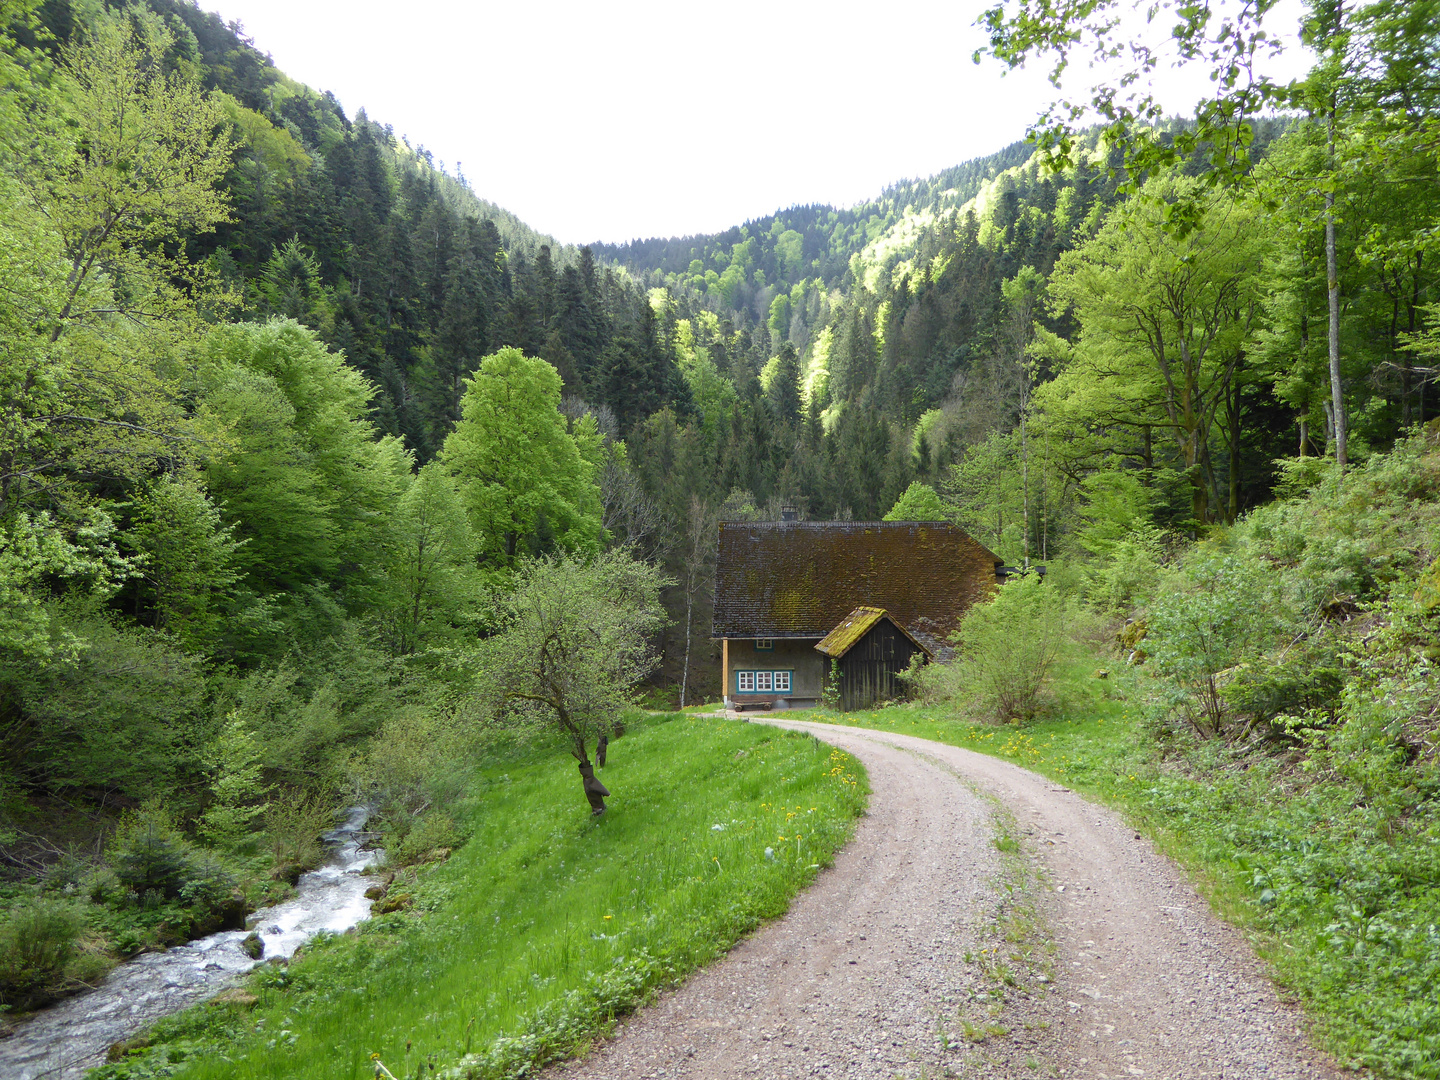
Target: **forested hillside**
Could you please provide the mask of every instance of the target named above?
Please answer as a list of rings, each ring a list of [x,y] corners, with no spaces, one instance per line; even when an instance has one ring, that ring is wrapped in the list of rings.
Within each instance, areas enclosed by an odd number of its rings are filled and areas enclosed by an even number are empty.
[[[1308,29],[1323,61],[1274,118],[1238,114],[1228,172],[1217,130],[1179,119],[1146,126],[1144,167],[1113,129],[1079,133],[1064,160],[1024,142],[849,208],[796,206],[716,235],[568,248],[534,232],[384,126],[283,75],[252,42],[187,0],[97,4],[0,0],[0,823],[5,873],[94,891],[82,918],[106,945],[0,974],[0,996],[29,1003],[81,983],[118,955],[203,930],[241,887],[251,902],[315,858],[314,829],[345,790],[380,805],[397,852],[424,807],[428,842],[451,838],[457,764],[477,746],[570,714],[524,651],[558,608],[604,621],[626,662],[607,668],[577,643],[574,661],[602,674],[565,737],[592,744],[637,681],[668,700],[719,694],[709,627],[716,522],[777,517],[785,505],[812,519],[951,518],[1009,561],[1050,560],[1088,605],[1120,618],[1195,544],[1214,540],[1252,509],[1345,484],[1345,468],[1383,468],[1384,454],[1439,412],[1434,385],[1440,348],[1440,98],[1434,4],[1314,7]],[[1354,611],[1385,597],[1338,582],[1316,609]],[[1412,588],[1435,544],[1415,533],[1398,587]],[[159,877],[137,851],[171,859]]]
[[[230,290],[227,318],[249,321],[291,317],[311,329],[377,387],[371,410],[381,430],[402,437],[423,461],[433,455],[456,418],[461,382],[479,358],[506,342],[556,361],[572,392],[623,394],[605,380],[652,382],[655,401],[670,400],[662,359],[649,348],[651,311],[634,283],[598,268],[591,256],[536,234],[512,215],[474,195],[462,180],[436,169],[432,156],[362,114],[348,119],[333,97],[294,82],[217,16],[183,0],[159,0],[146,6],[169,37],[159,62],[210,91],[232,145],[220,187],[228,212],[209,229],[186,232],[187,254],[192,262],[205,262],[218,287]],[[16,37],[53,62],[83,26],[82,6],[53,2],[40,7],[35,29],[18,28]]]

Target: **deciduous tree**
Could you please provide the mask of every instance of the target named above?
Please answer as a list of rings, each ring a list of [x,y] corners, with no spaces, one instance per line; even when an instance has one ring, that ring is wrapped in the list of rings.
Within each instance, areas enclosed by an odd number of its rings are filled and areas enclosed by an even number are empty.
[[[462,418],[446,441],[440,459],[461,484],[462,497],[476,534],[484,565],[499,570],[515,570],[522,555],[554,548],[574,552],[594,552],[601,539],[601,509],[597,476],[603,444],[593,416],[587,414],[575,422],[572,435],[560,410],[561,380],[554,367],[544,360],[525,356],[518,348],[505,348],[485,358],[467,386],[462,403]]]
[[[1163,195],[1169,189],[1187,198],[1194,184],[1180,179],[1151,180],[1153,200],[1131,202],[1115,211],[1092,241],[1061,258],[1051,284],[1053,295],[1079,318],[1081,329],[1073,357],[1046,392],[1051,408],[1078,410],[1109,423],[1168,431],[1191,485],[1192,518],[1198,525],[1210,521],[1211,507],[1222,505],[1210,451],[1210,436],[1217,412],[1226,402],[1236,367],[1246,345],[1257,302],[1258,253],[1253,218],[1243,205],[1210,199],[1199,228],[1178,238],[1163,227]]]
[[[620,550],[590,558],[564,555],[527,562],[516,573],[513,590],[498,599],[503,611],[504,629],[483,643],[479,654],[493,694],[511,716],[555,727],[576,760],[594,813],[604,813],[603,786],[597,791],[589,748],[618,733],[621,712],[629,703],[633,689],[656,665],[648,639],[665,623],[658,592],[666,582],[657,570]]]

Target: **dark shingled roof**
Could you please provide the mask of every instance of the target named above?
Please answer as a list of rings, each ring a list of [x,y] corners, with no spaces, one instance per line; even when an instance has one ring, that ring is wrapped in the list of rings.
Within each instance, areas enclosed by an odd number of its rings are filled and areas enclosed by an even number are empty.
[[[996,584],[995,567],[1002,561],[958,527],[944,522],[728,522],[720,524],[713,629],[715,638],[823,638],[860,605],[883,608],[892,619],[934,653],[940,652],[968,606],[989,596]]]

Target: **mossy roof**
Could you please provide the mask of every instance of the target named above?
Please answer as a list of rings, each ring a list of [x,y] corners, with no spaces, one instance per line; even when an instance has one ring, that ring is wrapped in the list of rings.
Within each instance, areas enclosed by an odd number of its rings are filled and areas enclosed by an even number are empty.
[[[906,629],[889,616],[885,610],[861,605],[852,611],[814,647],[834,659],[840,659],[863,638],[882,619],[891,622],[897,630],[933,659],[934,652],[922,642],[913,637]]]
[[[824,638],[858,607],[878,608],[933,655],[940,652],[970,604],[989,598],[996,585],[995,568],[1002,561],[958,526],[943,522],[725,522],[719,528],[713,634],[717,638]]]
[[[814,647],[820,651],[835,658],[843,656],[872,627],[885,615],[884,609],[866,606],[861,606],[854,609]]]

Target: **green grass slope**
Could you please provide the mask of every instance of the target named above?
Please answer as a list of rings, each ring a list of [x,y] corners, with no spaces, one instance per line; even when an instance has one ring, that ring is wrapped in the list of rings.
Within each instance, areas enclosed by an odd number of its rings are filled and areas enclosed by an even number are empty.
[[[603,779],[614,794],[605,817],[592,820],[572,764],[554,747],[480,768],[471,802],[469,842],[414,886],[415,909],[372,919],[356,934],[313,942],[289,968],[263,968],[248,986],[259,1002],[202,1006],[160,1024],[148,1044],[99,1072],[108,1080],[168,1075],[232,1080],[291,1077],[344,1080],[373,1074],[372,1054],[398,1076],[437,1072],[459,1077],[509,1077],[576,1050],[655,991],[720,955],[745,933],[778,914],[847,839],[869,791],[859,763],[805,735],[722,721],[678,717],[644,721],[613,746]]]

